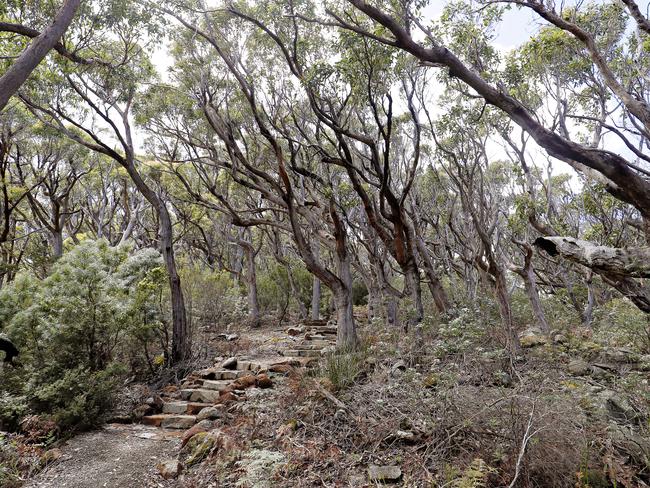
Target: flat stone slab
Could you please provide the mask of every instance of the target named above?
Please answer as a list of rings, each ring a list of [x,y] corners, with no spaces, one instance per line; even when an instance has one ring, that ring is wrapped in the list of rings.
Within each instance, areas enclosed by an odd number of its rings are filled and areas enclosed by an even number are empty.
[[[146,425],[174,429],[187,429],[194,425],[197,417],[190,415],[157,414],[159,415],[144,416],[141,421]]]
[[[182,414],[195,415],[203,409],[212,405],[211,403],[193,402],[189,402],[178,401],[174,402],[166,402],[163,406],[162,414]]]
[[[221,391],[225,391],[230,386],[232,382],[228,380],[205,380],[203,383],[203,389]]]
[[[193,390],[189,390],[189,395],[187,399],[192,402],[198,402],[212,404],[219,400],[220,392],[216,390],[204,389],[195,389]]]

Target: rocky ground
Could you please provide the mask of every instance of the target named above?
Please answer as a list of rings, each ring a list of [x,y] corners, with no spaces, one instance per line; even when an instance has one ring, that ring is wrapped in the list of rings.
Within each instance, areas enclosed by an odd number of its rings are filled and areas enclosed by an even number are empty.
[[[110,424],[99,430],[82,434],[73,438],[59,449],[52,465],[26,485],[29,488],[148,488],[172,486],[173,482],[166,481],[158,475],[157,464],[176,455],[180,441],[180,436],[178,432],[162,430],[138,424]]]
[[[548,337],[531,328],[520,334],[525,350],[518,358],[509,358],[502,350],[457,336],[452,322],[425,339],[430,346],[423,352],[420,338],[397,331],[374,327],[361,328],[364,346],[359,352],[337,356],[329,354],[334,335],[325,323],[233,333],[215,337],[215,363],[151,393],[134,411],[144,424],[112,426],[71,439],[55,462],[32,482],[29,487],[79,486],[106,486],[233,487],[256,488],[322,486],[335,487],[370,487],[385,482],[404,487],[462,486],[507,486],[518,479],[521,486],[596,487],[642,487],[650,485],[650,441],[648,435],[650,357],[625,347],[602,346],[590,340],[590,331],[557,332]]]

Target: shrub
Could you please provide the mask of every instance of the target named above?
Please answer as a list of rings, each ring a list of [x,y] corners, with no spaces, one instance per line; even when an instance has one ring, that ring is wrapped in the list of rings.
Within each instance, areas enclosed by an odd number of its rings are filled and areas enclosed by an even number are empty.
[[[149,341],[153,339],[153,332],[166,322],[160,300],[166,277],[161,267],[162,261],[156,250],[145,249],[132,253],[128,246],[112,247],[104,240],[94,241],[87,240],[75,247],[53,264],[50,275],[41,281],[35,276],[24,274],[0,291],[0,315],[4,329],[21,350],[21,367],[12,369],[0,378],[0,424],[14,428],[19,418],[27,413],[51,414],[61,428],[68,430],[74,427],[85,428],[95,424],[110,405],[117,383],[126,370],[124,359],[133,353],[134,339]]]

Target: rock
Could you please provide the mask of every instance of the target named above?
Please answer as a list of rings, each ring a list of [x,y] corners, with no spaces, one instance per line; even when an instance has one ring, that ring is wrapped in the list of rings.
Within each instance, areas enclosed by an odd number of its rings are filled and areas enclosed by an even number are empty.
[[[438,384],[440,379],[438,374],[434,373],[431,373],[426,375],[422,382],[422,383],[425,388],[435,388]]]
[[[277,364],[269,366],[269,371],[273,373],[287,374],[288,373],[294,369],[294,367],[288,364]]]
[[[320,350],[320,354],[321,356],[325,356],[333,354],[336,352],[336,346],[332,345],[329,345]]]
[[[298,326],[300,327],[291,327],[286,330],[287,334],[291,336],[296,336],[300,335],[305,332],[305,328],[302,326]]]
[[[168,480],[177,478],[182,470],[182,464],[176,460],[169,460],[160,463],[156,466],[159,472],[163,479]]]
[[[220,395],[220,396],[217,402],[215,403],[223,404],[227,404],[239,400],[239,396],[238,398],[233,392],[225,392]]]
[[[604,352],[605,358],[610,361],[620,363],[632,363],[638,361],[639,356],[629,349],[625,348],[607,348]]]
[[[558,344],[565,344],[568,342],[568,338],[563,334],[560,333],[553,335],[553,343]]]
[[[407,443],[414,443],[418,441],[420,437],[413,432],[409,431],[398,430],[395,434],[395,438]]]
[[[568,364],[567,369],[572,375],[577,376],[583,376],[589,373],[589,367],[588,363],[581,359],[577,359],[572,361]]]
[[[265,389],[266,388],[272,388],[273,384],[271,379],[270,379],[268,375],[264,374],[261,374],[256,377],[256,383],[257,387]]]
[[[368,477],[371,482],[396,481],[400,479],[402,474],[400,466],[386,466],[370,465],[368,469]]]
[[[49,450],[42,454],[40,458],[40,466],[43,467],[47,466],[59,460],[63,455],[62,451],[58,448],[54,448]]]
[[[212,421],[205,419],[194,425],[184,433],[181,439],[181,447],[185,446],[190,439],[195,435],[201,432],[206,432],[212,430],[214,426]]]
[[[595,379],[602,379],[608,376],[608,371],[605,369],[595,365],[592,365],[590,369],[590,376]]]
[[[536,328],[530,328],[521,333],[519,337],[520,339],[521,346],[528,348],[540,346],[548,343],[548,338],[544,335],[540,329]]]
[[[188,399],[192,402],[210,403],[214,403],[218,402],[220,398],[221,392],[216,390],[206,389],[197,389],[193,390],[189,390],[189,397]]]
[[[161,422],[160,426],[164,428],[177,429],[186,429],[195,424],[196,418],[195,416],[185,415],[170,415],[164,417]]]
[[[227,334],[225,337],[226,340],[229,341],[234,341],[239,339],[239,336],[236,334]]]
[[[256,385],[256,377],[252,374],[240,378],[234,381],[230,385],[232,389],[237,390],[243,390]]]
[[[221,449],[231,450],[233,444],[232,440],[220,431],[216,429],[209,432],[200,432],[191,437],[185,446],[181,450],[179,456],[184,465],[189,467],[198,463],[207,457],[212,452]]]
[[[232,370],[236,370],[238,361],[236,357],[231,357],[227,359],[221,364],[222,369]]]
[[[223,405],[216,405],[218,406],[204,408],[198,413],[197,417],[197,421],[208,420],[214,420],[224,418],[225,414]]]
[[[158,413],[162,410],[164,401],[162,399],[159,395],[155,395],[151,397],[150,397],[145,400],[145,404],[151,407],[154,412]]]

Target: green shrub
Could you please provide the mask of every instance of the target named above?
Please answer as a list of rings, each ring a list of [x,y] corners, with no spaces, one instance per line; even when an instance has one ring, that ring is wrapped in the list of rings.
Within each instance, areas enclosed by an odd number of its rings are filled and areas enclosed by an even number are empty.
[[[111,247],[105,240],[93,241],[87,240],[73,248],[53,264],[50,275],[42,281],[32,275],[24,274],[0,291],[0,325],[20,349],[20,367],[7,369],[0,379],[0,422],[2,426],[15,428],[20,417],[28,413],[52,415],[62,429],[85,428],[99,422],[102,413],[109,408],[118,383],[125,372],[127,359],[134,353],[133,344],[155,340],[157,332],[166,336],[160,329],[167,322],[161,302],[166,279],[160,255],[155,250],[145,249],[134,252],[127,246]]]

